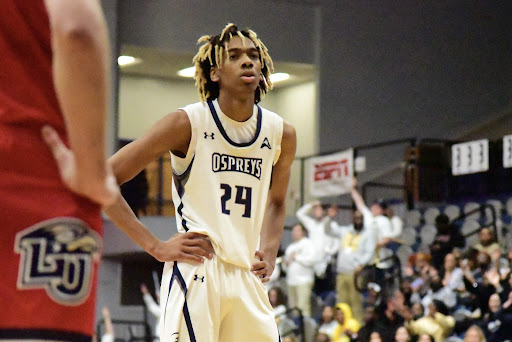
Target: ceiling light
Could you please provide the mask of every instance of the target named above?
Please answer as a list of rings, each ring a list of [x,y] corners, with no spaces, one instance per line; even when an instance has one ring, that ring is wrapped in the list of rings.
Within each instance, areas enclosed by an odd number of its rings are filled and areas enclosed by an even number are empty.
[[[270,81],[273,83],[275,83],[286,80],[290,78],[290,75],[287,73],[275,73],[270,75]]]
[[[123,56],[119,56],[117,60],[119,66],[125,66],[134,64],[142,62],[141,61],[141,60],[132,56],[122,55]]]
[[[194,77],[195,73],[195,67],[190,67],[188,68],[184,68],[186,69],[179,70],[177,74],[182,77]]]

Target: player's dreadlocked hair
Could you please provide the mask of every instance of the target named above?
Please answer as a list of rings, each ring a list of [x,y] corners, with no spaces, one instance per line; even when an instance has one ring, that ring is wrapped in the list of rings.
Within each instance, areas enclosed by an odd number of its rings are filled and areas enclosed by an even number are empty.
[[[255,92],[255,103],[258,103],[267,92],[273,88],[272,82],[270,80],[270,75],[273,71],[273,63],[266,47],[257,36],[255,32],[249,29],[245,30],[239,30],[236,25],[229,23],[222,31],[220,35],[212,36],[205,35],[198,39],[198,44],[203,44],[193,59],[195,67],[195,83],[197,87],[202,101],[208,101],[216,99],[219,95],[219,86],[217,82],[213,82],[210,77],[210,71],[212,67],[220,67],[223,61],[223,57],[227,56],[227,47],[228,43],[233,36],[238,36],[243,39],[248,38],[253,42],[259,53],[259,56],[262,67],[261,71],[262,75],[259,85]]]

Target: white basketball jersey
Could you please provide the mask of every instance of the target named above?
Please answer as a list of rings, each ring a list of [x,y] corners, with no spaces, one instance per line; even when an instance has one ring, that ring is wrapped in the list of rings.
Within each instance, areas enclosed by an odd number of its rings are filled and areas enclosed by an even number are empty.
[[[209,235],[217,256],[227,262],[250,269],[255,252],[259,245],[260,233],[271,183],[272,168],[280,156],[283,121],[278,115],[255,105],[254,110],[257,117],[256,131],[252,140],[246,143],[238,143],[231,140],[224,129],[219,118],[220,109],[216,100],[208,103],[195,103],[182,108],[188,115],[191,124],[192,134],[188,152],[185,158],[179,158],[171,153],[171,161],[173,168],[173,199],[176,210],[177,227],[180,232],[190,231]]]

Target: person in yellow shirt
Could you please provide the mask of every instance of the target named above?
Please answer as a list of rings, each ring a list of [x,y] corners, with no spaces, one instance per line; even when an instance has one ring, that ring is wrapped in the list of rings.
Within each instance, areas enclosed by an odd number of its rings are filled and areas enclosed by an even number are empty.
[[[360,323],[352,317],[352,311],[349,305],[345,303],[338,303],[335,307],[335,317],[338,322],[338,326],[334,330],[333,335],[332,342],[349,342],[351,336],[355,334],[361,327]]]
[[[428,307],[429,311],[428,315],[415,320],[407,320],[406,325],[407,329],[414,335],[428,334],[434,337],[435,342],[443,342],[451,333],[455,324],[455,319],[447,314],[444,309],[446,307],[441,301],[433,300]]]

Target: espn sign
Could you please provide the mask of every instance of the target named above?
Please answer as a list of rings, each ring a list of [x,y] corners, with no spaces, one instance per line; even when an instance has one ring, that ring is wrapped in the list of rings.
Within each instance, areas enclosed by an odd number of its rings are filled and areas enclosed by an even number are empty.
[[[323,181],[330,180],[333,178],[349,177],[349,163],[348,159],[343,159],[343,160],[327,162],[319,163],[315,163],[313,166],[315,170],[314,173],[314,180],[315,182],[319,181]]]
[[[310,175],[307,179],[309,183],[311,195],[315,197],[334,196],[349,193],[352,187],[353,169],[353,149],[343,151],[333,154],[311,158],[309,159],[310,167]]]

